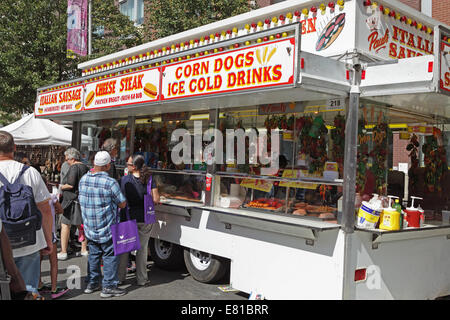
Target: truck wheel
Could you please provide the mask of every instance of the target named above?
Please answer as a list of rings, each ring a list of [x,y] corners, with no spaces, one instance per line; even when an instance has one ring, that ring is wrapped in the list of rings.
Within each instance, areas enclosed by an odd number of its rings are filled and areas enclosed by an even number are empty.
[[[184,263],[183,258],[183,250],[181,246],[162,240],[158,239],[150,238],[150,242],[149,249],[150,247],[151,258],[157,267],[167,270],[174,270],[181,269]]]
[[[189,272],[194,279],[200,282],[207,283],[213,283],[223,278],[225,274],[229,267],[229,263],[227,259],[189,248],[184,248],[184,259],[186,267]]]

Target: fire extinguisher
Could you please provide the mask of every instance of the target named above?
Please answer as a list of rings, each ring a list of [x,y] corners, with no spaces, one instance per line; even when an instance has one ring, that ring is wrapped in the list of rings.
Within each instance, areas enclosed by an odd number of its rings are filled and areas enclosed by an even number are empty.
[[[212,179],[212,175],[209,173],[207,173],[206,176],[206,191],[209,192],[211,191]]]

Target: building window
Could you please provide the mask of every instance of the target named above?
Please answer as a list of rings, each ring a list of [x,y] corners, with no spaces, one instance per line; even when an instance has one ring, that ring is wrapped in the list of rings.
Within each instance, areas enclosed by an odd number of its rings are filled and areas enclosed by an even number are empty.
[[[432,17],[432,0],[422,0],[421,3],[421,9],[422,13],[431,17]]]
[[[121,13],[129,17],[129,19],[135,23],[135,25],[139,25],[143,24],[144,20],[144,1],[142,0],[124,0],[119,2],[119,9]]]

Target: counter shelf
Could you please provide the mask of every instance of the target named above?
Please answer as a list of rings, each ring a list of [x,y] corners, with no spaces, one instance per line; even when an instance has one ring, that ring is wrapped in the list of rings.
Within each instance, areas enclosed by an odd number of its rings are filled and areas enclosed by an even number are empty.
[[[155,206],[155,210],[160,213],[164,213],[176,215],[180,216],[185,217],[188,222],[191,218],[191,210],[194,208],[201,208],[198,203],[191,201],[186,201],[174,199],[168,199]]]
[[[365,229],[356,227],[355,229],[359,231],[370,233],[372,234],[372,249],[378,249],[378,245],[381,243],[404,240],[419,239],[442,236],[446,236],[447,239],[450,240],[450,225],[442,225],[440,226],[428,224],[424,224],[424,226],[420,228],[416,228],[408,227],[401,230],[396,230],[392,231],[379,229]]]
[[[224,224],[226,229],[232,229],[232,225],[248,228],[272,232],[293,236],[305,239],[307,245],[314,245],[314,241],[318,239],[320,231],[321,232],[340,229],[339,225],[319,221],[315,221],[307,219],[301,219],[288,215],[282,213],[275,215],[242,209],[225,208],[204,206],[201,209],[210,211]]]

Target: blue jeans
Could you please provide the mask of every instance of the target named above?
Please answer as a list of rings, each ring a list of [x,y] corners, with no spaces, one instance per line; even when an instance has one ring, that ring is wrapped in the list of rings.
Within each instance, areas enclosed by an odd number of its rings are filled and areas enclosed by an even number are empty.
[[[14,258],[15,263],[19,271],[20,272],[25,283],[28,291],[35,293],[38,293],[38,289],[40,276],[40,252],[38,251],[34,253],[23,257]]]
[[[89,252],[88,263],[88,281],[89,285],[95,287],[99,285],[101,277],[101,259],[103,259],[103,273],[102,288],[112,288],[117,287],[118,281],[118,268],[119,258],[114,255],[114,249],[112,239],[105,243],[99,243],[89,240],[88,241],[88,248]]]

